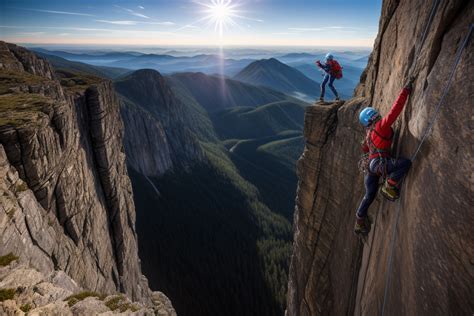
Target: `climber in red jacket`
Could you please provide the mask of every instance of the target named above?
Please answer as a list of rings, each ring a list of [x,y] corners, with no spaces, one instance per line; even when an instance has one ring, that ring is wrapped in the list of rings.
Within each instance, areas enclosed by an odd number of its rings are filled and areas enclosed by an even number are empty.
[[[390,153],[394,133],[392,126],[402,111],[411,91],[414,78],[410,78],[394,103],[389,113],[382,118],[376,109],[371,107],[367,107],[360,112],[359,119],[360,123],[366,127],[366,137],[363,143],[362,148],[364,152],[368,153],[368,162],[366,166],[365,184],[366,192],[364,197],[357,211],[356,216],[355,233],[360,234],[368,234],[370,230],[370,222],[368,218],[367,213],[369,207],[375,198],[378,189],[380,176],[385,179],[381,192],[384,197],[392,201],[398,199],[400,183],[402,179],[411,166],[411,160],[404,158],[392,159]]]

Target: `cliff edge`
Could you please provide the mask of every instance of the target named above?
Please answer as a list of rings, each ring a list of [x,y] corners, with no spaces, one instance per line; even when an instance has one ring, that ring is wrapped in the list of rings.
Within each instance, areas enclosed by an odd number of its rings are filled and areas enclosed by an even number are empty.
[[[26,267],[47,276],[60,270],[77,283],[77,287],[106,294],[123,293],[133,300],[151,305],[153,295],[150,290],[146,279],[141,272],[135,228],[135,211],[130,180],[127,173],[123,143],[123,127],[118,102],[111,82],[94,77],[64,72],[57,74],[46,61],[25,49],[12,44],[0,42],[0,172],[2,180],[0,184],[0,256],[12,254]]]
[[[474,276],[472,261],[474,254],[472,198],[472,135],[473,63],[472,34],[462,53],[445,100],[431,130],[427,129],[433,118],[453,67],[457,51],[469,32],[474,16],[474,3],[470,1],[399,1],[385,0],[383,4],[378,35],[366,69],[352,99],[343,104],[317,105],[307,109],[305,120],[306,147],[298,163],[299,183],[294,221],[294,246],[290,270],[287,315],[351,315],[425,315],[472,314],[474,307],[472,299]],[[364,132],[358,122],[358,113],[364,107],[371,105],[379,109],[383,115],[387,113],[412,70],[417,77],[412,95],[398,123],[395,145],[401,156],[411,157],[427,131],[427,137],[405,181],[401,199],[395,204],[378,197],[368,212],[374,222],[367,243],[362,244],[353,233],[355,213],[364,193],[363,177],[359,173],[357,167]],[[427,35],[423,43],[422,39],[425,28]]]

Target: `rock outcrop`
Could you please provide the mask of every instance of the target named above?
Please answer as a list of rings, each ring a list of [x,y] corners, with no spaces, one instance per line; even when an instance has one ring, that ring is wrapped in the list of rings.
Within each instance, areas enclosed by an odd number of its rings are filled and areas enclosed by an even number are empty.
[[[417,77],[413,92],[397,126],[396,144],[400,155],[410,157],[416,149],[426,130],[445,87],[458,48],[469,30],[469,25],[474,19],[474,3],[470,1],[440,1],[424,44],[420,47],[421,37],[430,13],[432,2],[386,0],[383,4],[379,31],[369,63],[355,92],[354,98],[343,104],[319,105],[307,109],[305,121],[306,148],[298,164],[299,183],[294,224],[294,249],[290,268],[287,315],[341,315],[345,314],[374,315],[383,313],[387,315],[468,315],[474,311],[472,298],[474,279],[472,260],[474,253],[472,199],[472,151],[469,146],[472,142],[472,78],[473,60],[472,37],[463,53],[443,107],[404,184],[400,201],[394,204],[378,197],[368,212],[374,222],[367,244],[360,243],[353,233],[355,211],[364,193],[362,176],[358,173],[357,164],[364,132],[358,123],[358,114],[361,108],[372,104],[386,114],[412,70]],[[396,229],[391,269],[388,266],[394,229]],[[400,208],[400,217],[396,228],[398,204]],[[418,48],[420,57],[415,59]]]
[[[118,103],[111,82],[92,77],[57,79],[51,67],[47,62],[25,49],[11,44],[0,42],[0,112],[0,175],[0,255],[12,252],[27,266],[37,270],[44,275],[49,275],[55,271],[62,271],[71,277],[82,288],[108,294],[120,292],[137,301],[151,302],[151,294],[146,279],[141,273],[135,228],[135,210],[131,185],[127,172],[123,144],[123,124],[120,116]]]
[[[5,315],[57,315],[107,315],[116,314],[139,315],[176,315],[171,303],[163,293],[154,292],[149,303],[134,302],[122,294],[109,295],[81,289],[75,281],[62,271],[54,271],[47,275],[15,260],[6,266],[0,266],[0,314]]]

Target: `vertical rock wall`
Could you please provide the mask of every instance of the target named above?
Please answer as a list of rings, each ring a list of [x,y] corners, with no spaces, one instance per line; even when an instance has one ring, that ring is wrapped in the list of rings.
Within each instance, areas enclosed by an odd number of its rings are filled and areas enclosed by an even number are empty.
[[[124,151],[122,143],[123,129],[117,101],[110,82],[98,81],[91,85],[81,86],[65,91],[54,78],[52,70],[48,64],[23,48],[0,42],[0,70],[2,77],[2,88],[8,88],[1,96],[2,123],[0,127],[0,171],[2,175],[0,217],[0,255],[12,252],[29,264],[44,273],[62,269],[82,287],[103,293],[124,292],[133,299],[148,301],[150,295],[146,279],[141,275],[135,229],[135,212],[130,181],[127,174]]]
[[[381,314],[385,298],[384,315],[471,314],[474,310],[472,298],[474,279],[472,265],[474,238],[472,233],[473,213],[472,149],[472,100],[474,96],[473,82],[473,50],[472,37],[463,53],[444,105],[405,182],[400,202],[400,217],[394,245],[392,270],[387,269],[391,249],[390,244],[396,221],[397,204],[385,201],[378,197],[368,212],[375,222],[366,245],[361,245],[353,234],[354,213],[363,195],[363,180],[357,169],[357,163],[360,153],[359,144],[363,137],[363,131],[358,124],[358,114],[361,108],[370,105],[377,107],[383,114],[387,113],[407,78],[411,67],[417,77],[413,93],[397,125],[397,139],[400,155],[411,157],[424,134],[448,79],[457,49],[469,30],[469,26],[474,20],[474,3],[470,1],[440,1],[424,45],[420,47],[421,37],[434,1],[387,1],[383,3],[379,31],[369,63],[355,92],[354,98],[342,105],[316,106],[307,110],[305,124],[306,148],[298,164],[299,182],[294,227],[294,250],[291,263],[288,296],[288,315],[349,314],[372,315]],[[419,58],[415,64],[415,53],[420,48]],[[388,274],[390,279],[385,296]]]

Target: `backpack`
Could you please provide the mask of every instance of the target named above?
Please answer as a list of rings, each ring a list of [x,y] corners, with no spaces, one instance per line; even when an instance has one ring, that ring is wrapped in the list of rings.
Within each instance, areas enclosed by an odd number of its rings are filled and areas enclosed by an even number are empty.
[[[334,77],[339,80],[340,79],[343,77],[342,68],[339,63],[335,60],[332,60],[327,62],[330,66],[331,67],[330,71],[330,75]]]

